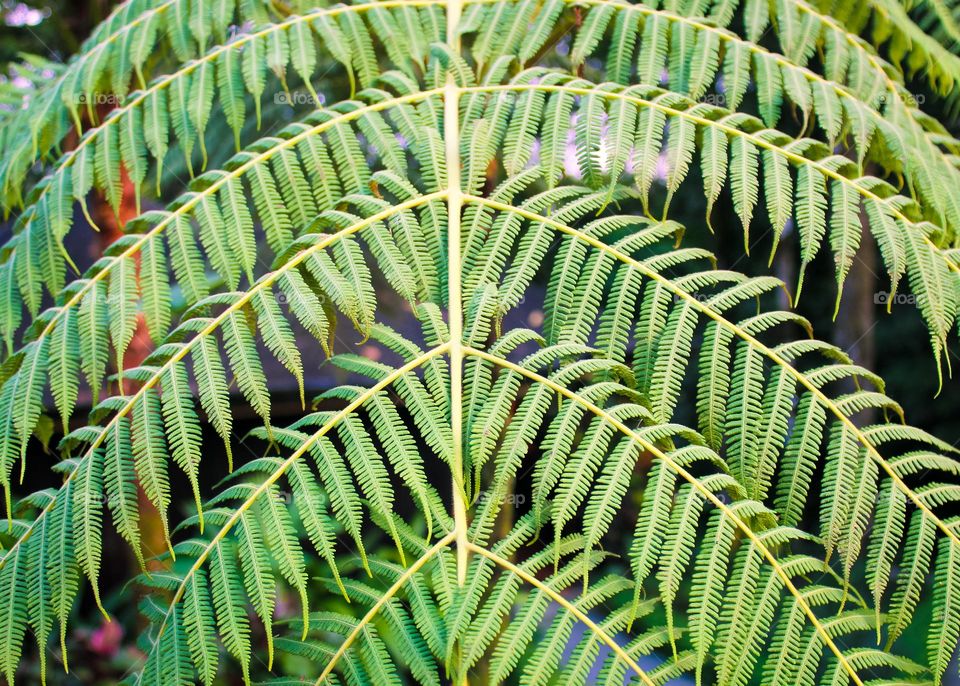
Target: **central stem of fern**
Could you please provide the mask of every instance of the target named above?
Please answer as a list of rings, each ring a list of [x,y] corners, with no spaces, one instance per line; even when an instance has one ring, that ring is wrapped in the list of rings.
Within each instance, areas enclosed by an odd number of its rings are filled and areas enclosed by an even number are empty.
[[[447,76],[444,95],[444,131],[448,197],[448,313],[449,317],[451,382],[450,395],[451,408],[452,452],[452,496],[457,556],[457,570],[458,584],[462,586],[466,579],[468,556],[466,497],[464,485],[462,416],[463,398],[462,384],[463,354],[462,328],[463,324],[461,281],[462,276],[460,226],[462,205],[461,170],[459,135],[459,89],[451,72]],[[447,41],[456,52],[460,49],[457,28],[461,11],[460,0],[449,0],[447,7]]]

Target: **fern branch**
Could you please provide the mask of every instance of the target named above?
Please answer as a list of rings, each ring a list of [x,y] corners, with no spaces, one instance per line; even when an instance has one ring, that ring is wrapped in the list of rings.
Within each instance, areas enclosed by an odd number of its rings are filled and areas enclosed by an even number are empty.
[[[743,38],[721,27],[704,22],[693,16],[682,15],[664,8],[654,8],[641,5],[628,5],[617,0],[582,0],[587,6],[610,7],[618,11],[645,16],[662,18],[669,22],[688,26],[697,31],[715,36],[717,41],[737,46],[750,53],[772,61],[783,68],[797,70],[804,79],[833,90],[839,97],[867,107],[871,117],[876,121],[885,121],[884,116],[878,111],[877,106],[859,98],[849,86],[821,75],[781,54],[770,50],[757,43]],[[910,96],[905,92],[902,84],[891,79],[876,55],[843,32],[854,47],[864,53],[864,57],[869,60],[876,74],[884,81],[885,93],[908,117],[925,139],[928,149],[940,152],[932,133],[921,127],[921,120],[913,114],[914,109],[910,105]],[[816,16],[818,21],[824,22],[826,18],[801,0],[789,0],[802,10]],[[951,137],[951,145],[960,143]],[[790,95],[789,88],[786,94]]]
[[[133,0],[118,4],[89,39],[84,44],[80,55],[50,83],[37,94],[38,101],[43,102],[44,94],[52,94],[51,103],[60,99],[59,95],[64,87],[82,87],[95,84],[110,46],[131,36],[138,29],[146,31],[171,9],[188,10],[188,0],[166,0],[132,18],[126,16],[136,5]],[[36,157],[38,143],[37,129],[48,122],[47,117],[50,113],[47,109],[38,117],[31,107],[21,113],[22,122],[34,135],[17,138],[17,150],[4,150],[5,163],[9,169],[11,159],[17,159],[20,150],[33,149],[32,159]],[[75,110],[75,103],[69,106],[78,133],[83,131]],[[184,24],[177,29],[186,32],[185,17],[176,17],[171,21]],[[126,85],[115,73],[113,81],[115,88],[118,84],[126,91]],[[3,173],[5,193],[9,189],[10,180],[7,173]],[[143,77],[140,64],[133,64],[142,85]],[[86,99],[91,113],[94,97]],[[29,164],[21,164],[20,174],[25,173]],[[162,27],[152,26],[154,38]],[[125,55],[124,63],[129,69],[131,60]],[[176,43],[178,39],[171,34],[171,43]],[[178,57],[188,58],[189,54],[178,54]],[[240,3],[242,10],[245,3]],[[22,178],[13,180],[19,182]]]
[[[459,89],[451,72],[447,76],[444,92],[444,135],[447,169],[447,205],[448,225],[447,229],[448,321],[451,345],[450,352],[450,377],[452,452],[453,491],[452,495],[457,547],[457,578],[461,586],[465,583],[467,570],[467,500],[463,462],[463,319],[461,284],[462,272],[461,233],[460,228],[462,205],[460,143]],[[460,14],[459,0],[448,5],[449,19],[448,41],[458,43],[455,20]]]
[[[470,543],[468,549],[492,561],[548,596],[551,600],[568,612],[584,625],[601,641],[611,649],[617,658],[625,663],[648,686],[655,685],[650,677],[628,653],[605,631],[570,601],[534,576],[528,573],[505,558],[483,547]],[[476,354],[474,350],[466,349],[467,355]]]
[[[376,601],[339,646],[324,668],[314,685],[320,686],[332,672],[339,660],[351,646],[366,626],[371,623],[378,613],[415,574],[437,554],[456,540],[458,535],[457,531],[452,531],[437,542],[400,574],[396,580],[388,589],[378,596]]]
[[[305,441],[245,498],[243,502],[233,510],[230,516],[204,548],[200,550],[193,564],[185,574],[174,594],[164,619],[157,632],[158,638],[162,635],[175,607],[183,596],[189,582],[202,566],[220,542],[262,495],[269,492],[271,486],[277,482],[313,445],[372,398],[411,371],[417,369],[434,358],[449,351],[449,342],[432,348],[413,360],[393,370],[378,382],[359,394],[349,403],[331,417]],[[153,648],[158,649],[160,644],[158,640]]]
[[[925,35],[933,35],[940,40],[949,44],[952,52],[956,55],[956,47],[960,39],[960,26],[957,22],[957,18],[951,13],[952,9],[949,5],[941,0],[910,0],[903,3],[903,8],[908,12],[915,12],[920,14],[919,21],[914,22],[926,30]],[[883,7],[883,1],[870,3]]]
[[[877,22],[882,18],[883,24],[894,32],[899,32],[908,43],[914,51],[918,51],[924,56],[931,85],[942,94],[955,101],[960,80],[960,57],[947,49],[938,41],[931,38],[927,32],[911,19],[903,5],[887,0],[869,0],[868,3]],[[825,23],[832,25],[838,33],[850,35],[836,20],[820,15]],[[876,43],[881,44],[889,38],[881,33],[874,33]],[[945,23],[944,26],[956,31],[956,25]],[[934,4],[940,8],[940,3],[935,0]],[[816,12],[811,8],[810,13]]]
[[[319,8],[302,15],[296,15],[279,24],[272,24],[251,33],[243,34],[231,42],[216,47],[197,59],[191,61],[179,69],[164,76],[138,92],[136,96],[110,112],[109,116],[97,126],[88,130],[74,148],[59,161],[56,168],[38,185],[43,184],[39,193],[33,197],[28,206],[33,207],[39,204],[53,185],[56,177],[63,175],[83,154],[85,149],[94,144],[133,111],[139,108],[151,97],[207,65],[212,64],[226,53],[241,51],[247,44],[268,38],[281,32],[290,31],[304,24],[309,24],[323,18],[328,19],[349,13],[360,13],[376,9],[409,6],[430,6],[443,4],[443,0],[380,0],[354,5],[342,5],[331,8]],[[489,2],[493,0],[471,0],[475,2]],[[182,0],[171,0],[168,4]],[[24,229],[29,228],[29,220]]]
[[[916,227],[916,222],[885,198],[858,183],[856,179],[852,179],[819,162],[800,155],[755,134],[681,110],[635,96],[597,88],[552,84],[506,84],[498,85],[467,87],[463,91],[472,93],[519,92],[530,90],[553,92],[564,92],[582,96],[587,95],[601,97],[614,100],[625,100],[639,107],[657,110],[668,116],[690,121],[702,127],[719,130],[730,136],[743,139],[758,147],[769,151],[798,165],[809,166],[829,178],[849,187],[860,196],[888,207],[891,214],[906,224]],[[917,229],[922,235],[923,239],[932,249],[941,254],[944,261],[953,272],[960,272],[960,268],[949,258],[944,250],[931,241],[927,235]]]
[[[642,437],[612,414],[574,392],[550,379],[503,358],[471,347],[465,347],[465,355],[479,358],[523,376],[580,405],[599,418],[607,422],[618,431],[636,442],[687,482],[706,500],[727,517],[751,542],[767,561],[794,598],[823,642],[828,645],[840,664],[853,682],[859,686],[864,686],[863,682],[804,597],[797,588],[779,561],[750,526],[710,489],[704,487],[700,480],[674,461],[658,447]]]
[[[584,96],[589,95],[614,100],[626,100],[639,107],[691,122],[706,129],[716,130],[737,140],[749,142],[751,151],[756,149],[751,146],[768,151],[798,166],[816,170],[818,174],[830,179],[842,189],[852,191],[881,212],[886,212],[918,235],[914,238],[936,254],[949,274],[956,275],[960,270],[949,252],[944,250],[931,241],[922,227],[905,212],[898,196],[884,197],[873,190],[878,184],[868,184],[847,177],[829,165],[806,157],[778,144],[770,137],[745,131],[720,121],[715,121],[687,110],[665,105],[658,100],[651,100],[607,89],[541,82],[535,84],[517,83],[468,87],[463,90],[470,93],[522,92],[528,90],[539,90]],[[925,301],[937,302],[939,307],[925,307],[923,313],[931,333],[931,343],[938,361],[938,371],[942,384],[941,356],[947,336],[958,314],[953,289],[948,283],[928,284],[925,279],[930,276],[920,265],[921,261],[918,256],[912,261],[915,288]],[[838,282],[842,285],[844,272],[838,270]],[[941,277],[935,267],[932,278],[938,281]],[[742,184],[748,184],[747,178],[739,177]],[[837,258],[852,259],[848,253]]]
[[[298,252],[281,266],[267,274],[197,333],[192,339],[182,346],[160,367],[148,378],[143,381],[140,388],[128,398],[93,441],[58,493],[62,492],[108,436],[111,427],[122,420],[133,408],[139,399],[160,381],[161,377],[189,354],[193,347],[209,336],[227,321],[233,313],[238,311],[247,304],[260,292],[271,286],[283,274],[295,268],[311,255],[335,244],[342,239],[367,227],[372,226],[402,211],[413,208],[430,201],[445,198],[445,192],[438,192],[431,195],[421,196],[376,214],[339,231]],[[56,503],[55,495],[28,529],[15,542],[0,561],[0,570],[10,560]]]
[[[190,198],[167,215],[147,232],[141,234],[120,252],[101,261],[96,272],[77,287],[68,290],[69,296],[50,318],[35,339],[38,343],[48,338],[61,320],[67,316],[68,310],[78,305],[124,262],[142,252],[151,240],[162,233],[179,219],[188,216],[189,212],[211,197],[219,190],[248,172],[268,162],[275,156],[305,140],[331,129],[342,123],[356,120],[369,113],[384,110],[396,105],[416,102],[442,93],[442,89],[434,89],[388,99],[345,112],[287,139],[277,139],[271,147],[246,161],[235,169],[222,175],[202,190],[192,194]],[[442,198],[438,194],[434,199]]]
[[[776,352],[747,331],[725,317],[707,302],[693,296],[670,279],[636,259],[584,232],[543,215],[486,198],[466,194],[464,202],[484,205],[500,211],[512,213],[547,226],[581,241],[631,267],[662,286],[672,294],[735,335],[792,376],[842,423],[857,439],[900,491],[956,546],[960,546],[960,539],[949,524],[935,514],[914,490],[910,488],[896,472],[890,463],[882,456],[869,438],[849,417],[835,401],[824,393],[820,387]]]

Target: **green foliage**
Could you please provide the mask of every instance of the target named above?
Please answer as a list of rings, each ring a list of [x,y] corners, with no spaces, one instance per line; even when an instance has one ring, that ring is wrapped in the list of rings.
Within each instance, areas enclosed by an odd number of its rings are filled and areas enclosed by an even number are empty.
[[[104,526],[116,528],[143,567],[146,661],[133,681],[146,684],[213,683],[225,663],[235,662],[245,679],[342,683],[584,683],[597,667],[597,682],[659,684],[689,672],[702,684],[940,683],[960,635],[957,450],[905,422],[880,378],[813,334],[805,318],[773,305],[783,284],[774,277],[717,269],[711,251],[685,241],[671,207],[702,193],[714,231],[741,233],[746,252],[763,229],[773,233],[771,260],[789,226],[796,228],[801,274],[822,248],[833,258],[839,295],[866,230],[878,246],[891,293],[909,287],[926,323],[938,367],[947,356],[960,308],[956,238],[960,220],[958,141],[918,107],[906,84],[916,70],[951,104],[960,82],[953,15],[934,2],[910,9],[882,0],[823,14],[803,0],[678,1],[659,7],[599,0],[395,0],[326,7],[304,2],[129,0],[98,28],[71,62],[2,123],[0,187],[17,228],[0,255],[0,330],[7,345],[0,394],[0,472],[9,520],[1,566],[0,671],[12,683],[29,628],[44,657],[56,624],[66,667],[65,633],[84,578],[99,606]],[[81,277],[63,242],[95,190],[117,211],[126,175],[140,196],[168,201],[139,215]],[[305,406],[308,334],[344,374],[288,427],[274,423],[268,357],[291,373]],[[42,415],[55,409],[64,427],[56,487],[15,499]],[[205,422],[223,440],[231,474],[212,495],[201,492]],[[261,456],[233,464],[237,403],[258,416]],[[897,639],[925,622],[915,616],[922,595],[934,609],[924,665],[900,655]],[[137,485],[160,514],[167,552],[147,561]],[[263,95],[303,93],[311,97],[289,123],[264,121]],[[542,297],[543,327],[517,328],[508,316],[533,297]],[[141,362],[125,364],[141,315],[154,348]],[[346,325],[379,356],[334,349],[335,334]],[[193,492],[188,516],[171,507],[177,470]],[[351,91],[327,107],[325,74],[344,73]],[[404,302],[408,327],[390,328],[384,302]],[[733,207],[739,227],[711,220],[718,202]],[[108,92],[116,104],[101,121],[94,105]],[[277,616],[281,598],[297,604],[296,620]],[[223,128],[237,151],[218,163]],[[173,158],[182,158],[192,180],[179,185]],[[78,418],[81,390],[89,390],[94,407]]]

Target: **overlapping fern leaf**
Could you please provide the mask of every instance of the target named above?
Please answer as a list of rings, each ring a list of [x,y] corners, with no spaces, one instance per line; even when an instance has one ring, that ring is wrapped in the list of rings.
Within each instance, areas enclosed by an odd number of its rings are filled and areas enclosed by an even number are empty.
[[[873,0],[893,21],[861,39],[867,16],[857,11],[827,15],[802,0],[667,3],[662,7],[614,2],[389,0],[349,5],[144,0],[125,3],[87,40],[77,57],[4,120],[0,177],[17,229],[0,256],[0,325],[7,347],[0,389],[0,471],[8,519],[0,568],[0,672],[13,683],[30,632],[44,665],[59,633],[59,661],[69,666],[65,636],[79,595],[88,588],[99,607],[104,526],[117,529],[144,568],[145,661],[130,680],[145,684],[213,683],[229,661],[247,681],[339,683],[664,683],[686,672],[704,684],[939,683],[960,638],[959,462],[952,447],[908,424],[878,377],[814,336],[802,316],[773,308],[776,278],[715,269],[711,252],[689,242],[670,212],[674,198],[699,194],[709,209],[729,197],[740,224],[712,228],[741,234],[748,251],[760,225],[778,240],[790,221],[798,231],[802,272],[821,249],[832,253],[839,293],[866,230],[877,240],[892,292],[908,287],[917,298],[939,366],[960,309],[956,240],[960,217],[956,139],[919,108],[907,85],[921,66],[944,97],[955,98],[956,57],[923,26],[952,30],[952,15]],[[124,175],[140,196],[170,200],[141,214],[81,277],[63,243],[94,190],[116,209],[124,198]],[[32,437],[48,414],[63,424],[55,486],[25,496],[19,485],[36,458]],[[303,415],[287,427],[272,420],[268,355],[289,371],[299,389]],[[302,86],[311,99],[288,123],[259,133],[264,95]],[[307,333],[349,380],[307,403],[305,376],[319,364],[300,343]],[[934,606],[925,665],[896,652],[924,594]],[[201,492],[205,423],[222,439],[231,474],[212,494]],[[236,459],[236,404],[258,416],[259,458]],[[167,552],[144,550],[139,490],[160,513]],[[183,472],[194,497],[187,518],[173,518],[171,479]],[[539,301],[545,319],[532,330],[508,324],[519,305]],[[141,318],[155,347],[143,362],[125,362]],[[369,354],[334,351],[335,332],[353,328]],[[320,66],[342,72],[350,90],[328,98]],[[391,327],[382,299],[402,301],[413,326]],[[95,400],[88,414],[77,411],[84,386]],[[182,157],[190,182],[169,170]],[[289,596],[297,619],[277,612]]]

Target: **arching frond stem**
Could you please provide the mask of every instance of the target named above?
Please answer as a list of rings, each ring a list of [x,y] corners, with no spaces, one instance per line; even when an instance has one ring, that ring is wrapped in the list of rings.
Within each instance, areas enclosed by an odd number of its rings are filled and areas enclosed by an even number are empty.
[[[282,265],[263,277],[173,354],[162,366],[158,368],[126,402],[103,428],[102,432],[91,443],[81,460],[87,460],[108,436],[110,428],[128,414],[143,395],[160,381],[164,373],[186,357],[200,340],[210,335],[234,313],[250,302],[257,293],[272,286],[281,275],[295,268],[312,254],[331,246],[340,240],[369,226],[374,225],[400,213],[445,197],[446,191],[440,191],[435,193],[417,197],[382,211],[326,237],[315,244],[298,252]],[[7,553],[0,561],[0,570],[29,537],[52,508],[66,484],[50,500],[28,529],[10,548]],[[442,351],[443,345],[419,358],[424,361]],[[67,479],[68,483],[79,472],[79,464]],[[106,615],[106,611],[101,607],[101,611]]]
[[[875,71],[882,76],[887,86],[888,91],[896,95],[902,104],[902,96],[896,88],[897,84],[890,76],[884,68],[875,52],[866,48],[854,35],[838,24],[834,18],[823,14],[804,0],[790,0],[799,11],[808,14],[822,24],[829,27],[834,33],[843,36],[843,40],[855,50],[862,52]]]
[[[462,586],[466,580],[468,556],[467,539],[467,510],[463,461],[463,420],[462,416],[463,398],[463,359],[462,348],[463,314],[461,284],[462,273],[461,252],[461,222],[462,200],[459,119],[459,89],[451,72],[447,75],[444,91],[444,137],[446,161],[448,217],[447,246],[448,260],[448,322],[451,343],[450,358],[450,388],[452,447],[452,496],[457,548],[457,583]],[[452,46],[459,47],[457,28],[462,7],[460,0],[450,0],[447,4],[447,40]]]
[[[136,256],[150,240],[161,233],[179,217],[186,215],[206,197],[211,197],[223,186],[231,180],[238,178],[254,167],[269,160],[276,154],[342,123],[357,119],[368,113],[384,110],[398,104],[412,103],[443,93],[442,87],[384,100],[341,114],[281,142],[220,177],[201,191],[194,194],[189,200],[172,212],[123,251],[117,254],[94,275],[85,281],[54,315],[38,335],[37,340],[48,337],[66,310],[79,304],[85,295],[94,288],[97,282],[105,279],[116,265],[121,264],[124,259]],[[429,196],[435,199],[441,198],[443,194]]]
[[[847,427],[897,487],[926,516],[956,545],[960,545],[960,539],[950,526],[934,513],[900,477],[863,432],[826,394],[803,373],[762,342],[714,309],[707,303],[693,296],[659,273],[617,249],[579,230],[540,214],[477,196],[465,195],[464,202],[481,204],[500,211],[515,213],[531,221],[542,223],[588,244],[597,249],[634,268],[648,278],[656,281],[673,294],[738,337],[792,376]]]
[[[339,660],[356,640],[362,630],[375,618],[377,614],[418,571],[437,554],[457,538],[457,531],[452,531],[445,536],[408,567],[397,579],[377,600],[340,645],[325,667],[315,683],[315,686],[321,685],[331,673]]]
[[[564,92],[580,96],[587,95],[615,100],[624,100],[642,108],[651,108],[662,112],[668,116],[685,119],[699,126],[716,129],[730,136],[743,138],[759,148],[765,149],[798,165],[807,165],[831,179],[850,187],[862,197],[886,205],[892,215],[909,225],[915,225],[916,222],[904,214],[900,209],[869,189],[827,166],[786,149],[759,136],[722,123],[664,105],[660,103],[633,96],[607,90],[555,84],[516,84],[488,85],[462,88],[463,92],[520,92],[527,91]],[[942,249],[931,241],[928,236],[922,235],[923,240],[939,253],[950,270],[960,272],[960,267],[953,260],[948,258]]]
[[[163,13],[179,0],[166,0],[156,6],[147,9],[135,18],[123,23],[115,30],[84,52],[77,61],[82,63],[87,61],[91,55],[95,55],[102,50],[124,36],[131,31]],[[118,4],[102,22],[104,24],[110,23],[131,4],[132,0],[128,0]],[[69,69],[59,76],[51,87],[56,87],[66,80],[70,74]]]
[[[359,395],[325,422],[321,427],[308,438],[238,506],[196,559],[183,578],[169,605],[164,621],[160,626],[157,635],[158,639],[167,625],[173,609],[185,593],[188,581],[201,567],[216,546],[240,519],[244,513],[252,507],[260,496],[267,492],[276,481],[319,440],[333,429],[343,420],[383,390],[387,388],[404,375],[418,368],[433,358],[448,352],[450,344],[444,343],[429,350],[402,366],[395,369],[378,382]],[[449,535],[442,540],[449,543]],[[304,637],[309,627],[304,626]],[[437,549],[444,547],[438,544]]]
[[[475,544],[469,543],[470,550],[490,560],[518,577],[543,593],[582,623],[613,651],[615,655],[633,670],[646,685],[653,686],[654,682],[639,665],[614,639],[588,616],[562,595],[519,567],[508,560],[493,552]]]
[[[118,122],[129,112],[142,104],[150,95],[166,88],[171,84],[195,71],[205,63],[212,62],[225,53],[234,50],[241,50],[244,45],[263,38],[277,32],[286,31],[302,23],[310,23],[321,17],[331,18],[348,13],[359,13],[375,8],[389,9],[400,6],[424,7],[441,4],[444,0],[383,0],[383,2],[372,2],[353,5],[342,5],[330,8],[320,8],[301,15],[296,15],[279,24],[272,24],[261,29],[238,37],[234,40],[217,47],[195,60],[189,62],[181,68],[166,75],[139,92],[127,102],[110,112],[110,118],[94,128],[63,158],[54,173],[60,173],[75,161],[84,148],[96,141],[102,131]],[[47,191],[47,185],[31,204],[35,206]],[[492,0],[472,0],[478,2]]]
[[[751,543],[764,557],[806,615],[814,629],[835,656],[854,684],[864,686],[863,682],[822,624],[781,564],[750,526],[712,491],[704,486],[695,476],[674,461],[658,447],[643,438],[620,420],[605,410],[562,385],[550,379],[503,358],[471,347],[465,346],[464,353],[468,356],[473,356],[523,376],[536,383],[541,384],[558,394],[578,404],[591,413],[608,423],[618,431],[635,442],[662,462],[675,473],[689,483],[707,501],[720,511],[749,539]]]
[[[767,49],[761,45],[742,38],[736,34],[714,25],[700,21],[695,16],[688,16],[662,8],[649,7],[644,5],[629,5],[618,0],[563,0],[567,2],[599,7],[612,7],[619,10],[633,12],[645,16],[659,16],[673,23],[684,24],[699,32],[714,34],[719,41],[739,44],[750,53],[770,57],[778,65],[789,68],[802,67],[784,55]],[[877,55],[855,40],[843,29],[838,27],[832,19],[821,14],[802,0],[790,0],[799,11],[810,14],[823,24],[844,35],[844,39],[857,50],[863,53],[873,69],[885,83],[886,91],[894,97],[896,103],[906,108],[909,114],[908,102],[905,98],[901,84],[891,78],[878,59]],[[846,86],[827,78],[804,67],[804,75],[808,80],[821,83],[833,89],[838,96],[860,102],[859,98]],[[872,117],[882,119],[882,115],[872,105],[869,109]],[[929,142],[929,133],[922,131]],[[476,0],[465,0],[468,4]]]
[[[383,0],[383,1],[316,9],[301,15],[294,15],[284,21],[241,36],[208,52],[179,69],[164,76],[140,91],[130,100],[111,112],[109,118],[93,129],[61,160],[54,174],[62,173],[70,166],[85,147],[96,141],[102,131],[120,121],[124,115],[142,104],[150,95],[167,87],[178,79],[185,77],[207,62],[212,62],[228,51],[239,50],[245,45],[276,32],[287,31],[302,23],[310,23],[320,17],[332,18],[347,13],[361,13],[373,8],[388,9],[395,7],[426,7],[445,4],[447,0]],[[689,25],[694,31],[712,33],[722,42],[735,42],[744,46],[749,52],[769,56],[779,65],[794,68],[799,67],[786,57],[717,27],[671,11],[638,5],[630,5],[614,0],[562,0],[567,3],[599,7],[610,7],[647,16],[660,16],[673,23]],[[855,47],[867,53],[872,65],[886,82],[888,92],[894,96],[898,104],[906,106],[903,96],[897,86],[871,53],[854,40]],[[810,70],[805,70],[804,77],[829,86],[841,97],[860,101],[849,89]],[[823,22],[827,20],[804,3],[794,0],[800,10],[814,14]],[[495,0],[462,0],[462,6],[491,3]],[[882,115],[872,107],[868,107],[869,117],[882,120]],[[36,205],[47,192],[49,185],[42,190],[30,205]],[[936,147],[926,131],[921,131],[932,148]],[[145,13],[162,11],[172,1]],[[459,40],[459,33],[448,37],[448,42]],[[121,31],[140,22],[140,17]],[[457,22],[449,20],[449,26],[454,27]]]

